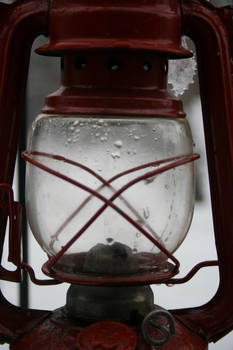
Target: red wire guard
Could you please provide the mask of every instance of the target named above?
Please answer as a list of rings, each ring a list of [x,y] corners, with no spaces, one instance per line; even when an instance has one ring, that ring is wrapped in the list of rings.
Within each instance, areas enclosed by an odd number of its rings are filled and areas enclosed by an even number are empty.
[[[40,152],[31,152],[25,151],[22,155],[24,159],[42,170],[86,191],[90,195],[67,219],[60,227],[53,237],[55,239],[70,220],[76,215],[93,195],[102,201],[103,205],[73,237],[65,244],[57,254],[49,258],[49,260],[44,264],[43,269],[44,272],[53,278],[73,282],[80,282],[80,276],[76,278],[72,277],[67,274],[65,275],[53,270],[53,267],[64,254],[87,229],[103,212],[108,207],[110,207],[127,220],[132,225],[146,237],[162,252],[173,262],[170,273],[157,276],[155,272],[151,274],[143,277],[136,276],[133,283],[143,283],[148,282],[148,277],[151,283],[167,279],[178,273],[180,264],[173,254],[169,252],[159,240],[155,232],[153,232],[154,237],[137,222],[113,203],[115,199],[122,195],[128,188],[141,181],[169,170],[193,161],[199,158],[198,154],[189,155],[169,158],[144,164],[134,168],[127,170],[116,175],[110,179],[106,180],[91,169],[82,164],[58,155],[56,155]],[[103,184],[96,190],[95,190],[63,174],[48,167],[36,160],[33,156],[40,156],[49,158],[64,162],[81,168],[96,177]],[[106,198],[97,191],[105,186],[110,186],[112,182],[121,177],[139,170],[159,166],[160,168],[155,169],[137,177],[127,183],[115,192],[110,199]],[[130,283],[127,277],[115,277],[106,279],[109,281],[105,283]],[[85,283],[96,283],[96,277],[91,278],[84,278]],[[99,274],[97,278],[99,280]]]

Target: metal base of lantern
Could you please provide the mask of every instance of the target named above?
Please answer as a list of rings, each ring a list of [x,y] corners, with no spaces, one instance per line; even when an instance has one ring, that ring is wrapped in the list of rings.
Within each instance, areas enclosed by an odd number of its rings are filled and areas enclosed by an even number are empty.
[[[125,323],[113,321],[102,321],[94,323],[90,325],[85,325],[66,317],[66,314],[61,309],[56,311],[41,324],[23,336],[10,346],[10,350],[36,350],[40,349],[47,350],[84,350],[97,348],[100,350],[104,349],[129,350],[133,350],[136,348],[139,350],[150,350],[151,346],[145,341],[141,328],[141,322],[134,326]],[[208,350],[208,345],[205,340],[196,335],[177,320],[175,320],[175,326],[176,332],[171,337],[167,343],[162,346],[162,350]],[[157,329],[152,329],[150,332],[153,338],[162,336]],[[162,309],[155,306],[154,308]]]
[[[68,291],[67,296],[66,310],[70,317],[93,321],[110,320],[133,323],[134,324],[145,317],[148,313],[152,311],[154,307],[154,297],[150,286],[117,286],[113,287],[97,286],[93,286],[71,285]]]
[[[29,332],[18,338],[17,341],[10,346],[10,350],[58,350],[104,350],[108,349],[121,350],[151,350],[151,348],[161,348],[157,344],[162,345],[162,350],[208,350],[208,345],[205,340],[191,331],[183,324],[172,316],[172,314],[158,306],[153,305],[153,293],[150,286],[120,286],[118,287],[71,285],[67,294],[67,301],[66,306],[48,314],[47,318]]]

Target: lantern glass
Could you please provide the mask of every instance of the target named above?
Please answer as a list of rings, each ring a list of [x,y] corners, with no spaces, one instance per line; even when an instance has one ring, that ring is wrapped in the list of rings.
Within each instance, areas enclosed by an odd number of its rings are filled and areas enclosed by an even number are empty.
[[[111,273],[134,272],[151,269],[153,259],[153,266],[162,264],[167,258],[154,243],[143,235],[138,226],[144,229],[170,252],[174,252],[184,239],[192,218],[194,199],[194,175],[193,162],[167,170],[159,175],[153,172],[176,157],[193,154],[193,144],[189,125],[185,118],[145,117],[99,117],[40,115],[34,123],[29,149],[34,160],[54,171],[56,176],[29,163],[27,167],[27,190],[26,199],[29,222],[32,232],[41,246],[48,255],[53,257],[77,233],[83,231],[82,235],[65,251],[62,267],[65,271],[78,271]],[[105,199],[110,200],[114,207],[104,203]],[[126,217],[133,219],[133,224]],[[160,160],[167,160],[160,164]],[[147,257],[153,256],[152,260]]]

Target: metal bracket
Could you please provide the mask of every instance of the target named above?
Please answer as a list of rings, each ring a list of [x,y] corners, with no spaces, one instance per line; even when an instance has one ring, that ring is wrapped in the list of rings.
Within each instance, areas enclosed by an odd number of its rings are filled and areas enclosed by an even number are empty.
[[[2,279],[14,282],[21,282],[21,238],[22,236],[21,227],[22,209],[20,203],[14,201],[13,190],[9,184],[2,183],[0,186],[0,208],[2,212],[3,221],[4,219],[6,222],[9,217],[9,248],[8,261],[12,263],[16,266],[16,269],[13,271],[8,270],[1,265],[0,266],[0,279]],[[1,231],[0,242],[0,258],[1,260],[3,247],[5,239],[5,235]]]

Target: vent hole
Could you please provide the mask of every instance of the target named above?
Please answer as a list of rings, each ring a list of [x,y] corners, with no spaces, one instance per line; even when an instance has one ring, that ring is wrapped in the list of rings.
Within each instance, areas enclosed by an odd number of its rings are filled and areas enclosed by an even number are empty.
[[[86,67],[86,58],[81,56],[76,56],[74,60],[74,64],[76,68],[76,69],[81,71],[82,70]]]
[[[121,63],[119,58],[117,57],[109,57],[107,60],[106,64],[107,68],[111,71],[116,71],[120,69],[121,67]]]
[[[152,70],[152,66],[151,62],[145,62],[145,64],[144,62],[142,66],[144,71],[148,72]]]

